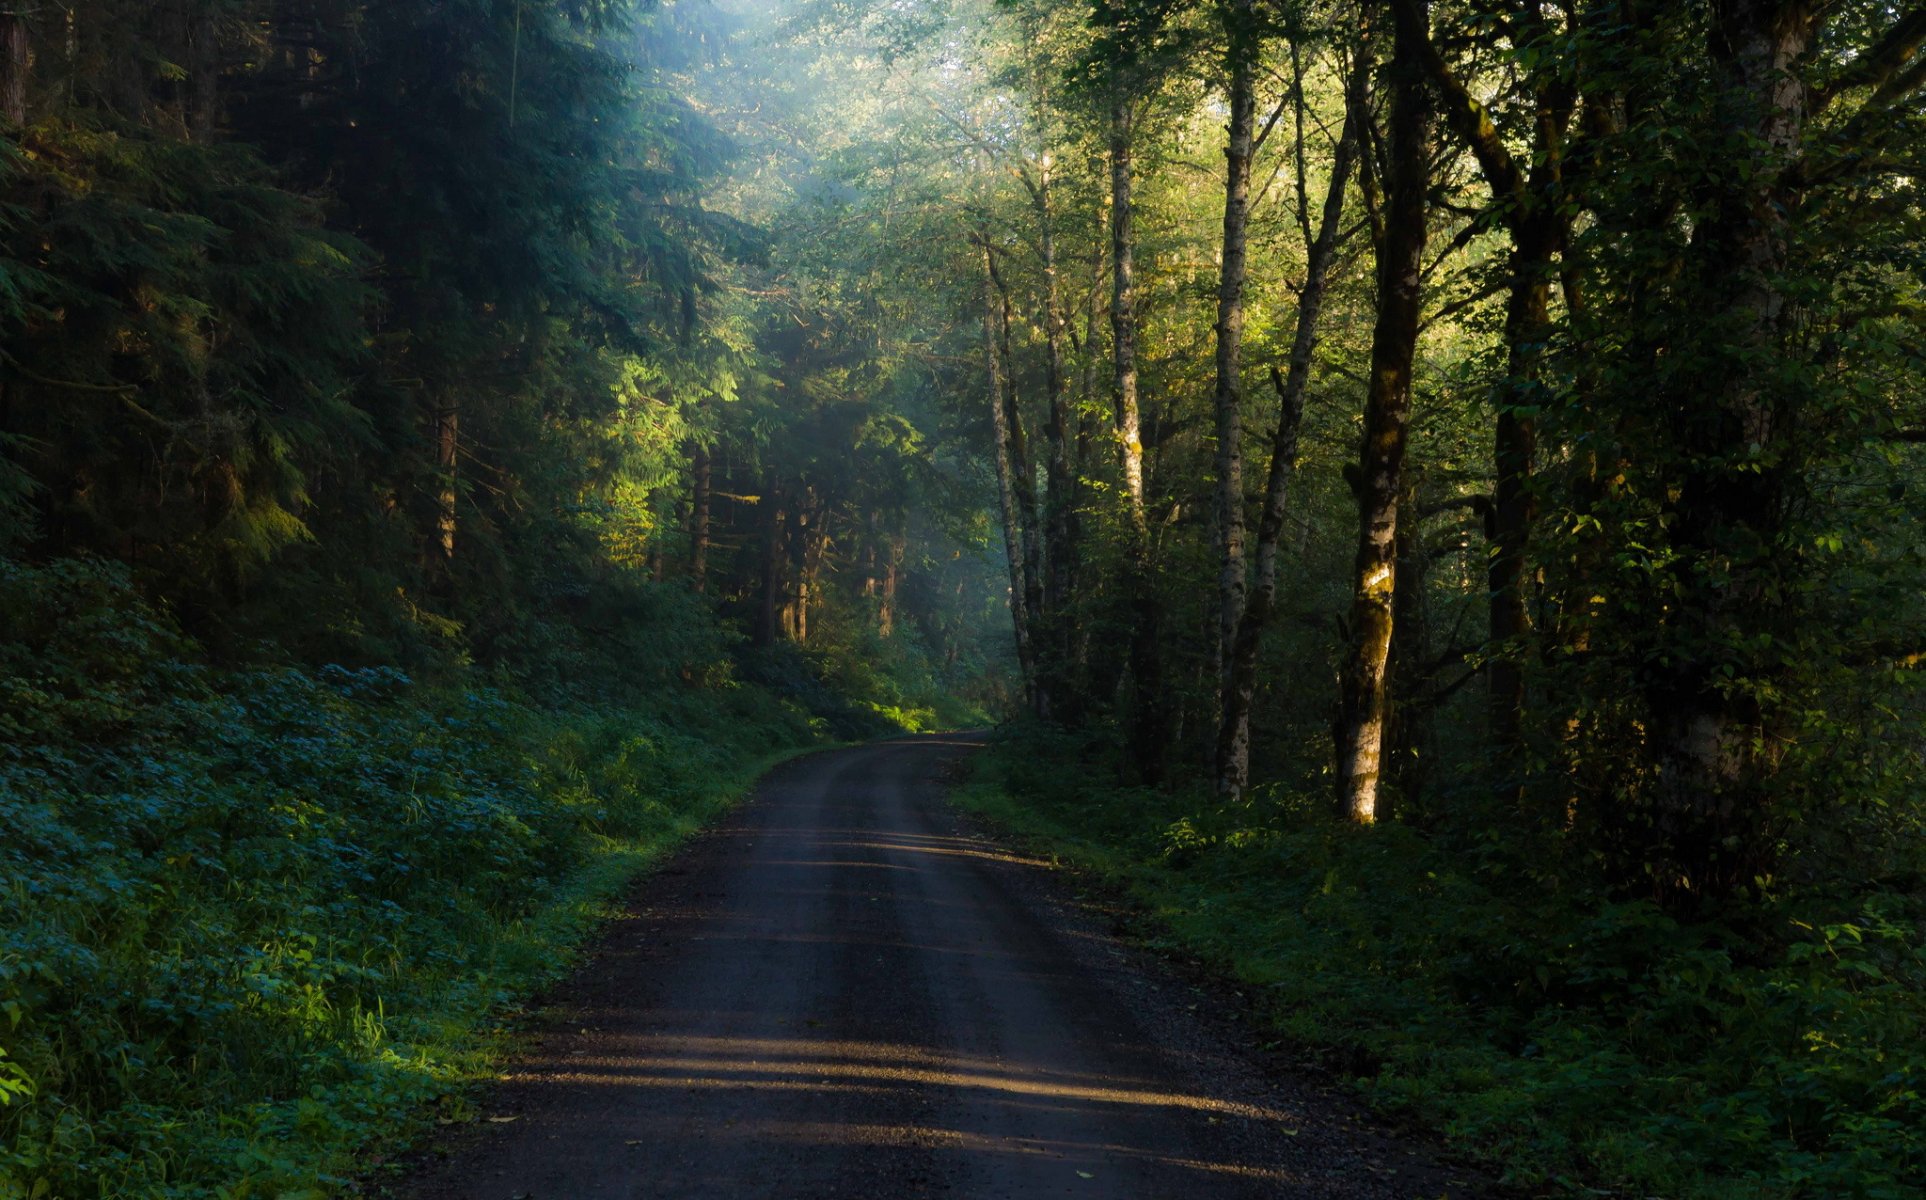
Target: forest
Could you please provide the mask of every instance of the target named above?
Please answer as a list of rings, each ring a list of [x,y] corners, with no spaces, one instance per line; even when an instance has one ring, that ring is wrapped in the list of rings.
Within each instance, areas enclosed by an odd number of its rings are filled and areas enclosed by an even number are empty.
[[[1879,0],[0,0],[0,1199],[354,1196],[397,1145],[471,1119],[520,1017],[629,886],[791,754],[913,732],[994,728],[953,799],[1129,911],[1135,936],[1247,996],[1246,1033],[1531,1196],[1903,1200],[1926,1193],[1926,372],[1926,6]]]

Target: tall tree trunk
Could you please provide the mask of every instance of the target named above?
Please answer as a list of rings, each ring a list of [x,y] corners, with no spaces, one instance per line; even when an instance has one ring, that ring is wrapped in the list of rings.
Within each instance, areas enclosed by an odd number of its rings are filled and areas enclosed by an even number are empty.
[[[1120,98],[1111,105],[1109,135],[1111,183],[1112,325],[1120,465],[1132,535],[1147,541],[1142,437],[1139,404],[1138,322],[1135,274],[1135,226],[1133,160],[1134,121],[1130,101]]]
[[[878,567],[879,556],[878,551],[880,514],[873,509],[868,513],[866,537],[864,537],[861,563],[863,582],[862,594],[867,600],[877,597],[881,576]]]
[[[1377,817],[1381,820],[1418,812],[1430,758],[1423,752],[1431,724],[1429,695],[1434,683],[1430,666],[1430,633],[1425,583],[1431,566],[1423,545],[1418,519],[1400,520],[1397,531],[1398,586],[1393,597],[1393,636],[1386,669],[1386,711],[1382,775],[1392,786],[1381,790]],[[1405,512],[1415,512],[1419,483],[1415,472],[1406,472],[1402,505]],[[1394,797],[1399,809],[1396,815],[1388,808]]]
[[[764,532],[758,615],[753,642],[759,646],[773,645],[778,639],[782,628],[783,600],[788,522],[785,501],[780,483],[773,480],[764,490]]]
[[[1246,595],[1245,526],[1242,460],[1241,378],[1251,170],[1254,132],[1254,92],[1259,44],[1253,0],[1229,0],[1225,10],[1229,113],[1220,276],[1215,334],[1216,521],[1219,565],[1217,658],[1220,690],[1228,675],[1232,650]]]
[[[690,560],[689,567],[694,591],[698,594],[706,594],[708,559],[711,537],[712,479],[712,461],[709,449],[697,441],[693,448],[691,476],[692,480]]]
[[[438,497],[437,530],[439,546],[444,560],[452,560],[455,554],[457,515],[460,401],[451,397],[443,400],[436,414],[437,461],[440,489]]]
[[[1072,345],[1080,353],[1076,405],[1075,455],[1072,474],[1072,503],[1069,515],[1068,541],[1074,549],[1068,593],[1074,597],[1088,594],[1084,574],[1084,520],[1089,480],[1096,475],[1099,433],[1108,425],[1096,400],[1100,362],[1098,354],[1098,330],[1099,292],[1105,267],[1104,218],[1099,212],[1095,248],[1090,259],[1090,286],[1085,290],[1081,341]],[[1108,688],[1099,687],[1090,672],[1091,622],[1074,619],[1067,640],[1070,646],[1068,674],[1078,695],[1114,693],[1114,677]]]
[[[795,640],[800,644],[806,644],[810,636],[810,617],[819,589],[821,570],[830,545],[830,527],[831,513],[818,493],[812,488],[807,492],[808,503],[798,511],[798,555],[795,630]]]
[[[26,0],[5,0],[4,7],[0,7],[0,115],[10,127],[17,128],[26,123],[28,112],[28,86],[31,67],[31,37],[25,12]]]
[[[896,626],[897,601],[902,565],[906,550],[906,539],[901,533],[893,533],[888,537],[878,616],[878,635],[886,639],[892,637]]]
[[[1134,118],[1128,97],[1118,97],[1111,105],[1109,132],[1111,183],[1112,326],[1119,466],[1124,485],[1128,538],[1126,587],[1132,623],[1130,649],[1130,755],[1139,780],[1153,784],[1162,780],[1167,742],[1168,708],[1163,692],[1161,641],[1162,614],[1157,598],[1145,496],[1144,453],[1139,402],[1138,323],[1135,271],[1135,226],[1133,163]]]
[[[986,275],[984,325],[986,375],[992,424],[993,455],[1010,582],[1010,605],[1018,661],[1027,703],[1039,716],[1043,714],[1032,633],[1032,618],[1039,589],[1030,548],[1034,547],[1033,514],[1021,501],[1020,478],[1028,471],[1012,389],[1007,381],[1007,300],[994,262],[994,253],[985,240],[983,248]]]
[[[1068,685],[1076,629],[1070,613],[1075,569],[1075,472],[1072,459],[1073,421],[1064,352],[1066,322],[1063,314],[1055,232],[1054,181],[1050,157],[1046,152],[1040,163],[1033,197],[1038,223],[1043,286],[1043,316],[1046,351],[1046,438],[1048,445],[1046,472],[1043,629],[1048,638],[1038,667],[1059,717],[1072,699]]]
[[[1339,239],[1350,175],[1357,155],[1368,101],[1369,47],[1365,47],[1347,81],[1345,122],[1334,156],[1327,190],[1315,238],[1306,248],[1306,276],[1300,295],[1288,375],[1272,371],[1279,407],[1256,546],[1256,568],[1251,591],[1239,619],[1222,690],[1215,765],[1216,790],[1219,797],[1233,802],[1243,797],[1249,785],[1249,729],[1262,636],[1276,603],[1278,547],[1288,514],[1288,491],[1298,452],[1299,434],[1324,298]]]
[[[190,34],[192,57],[192,102],[189,117],[189,129],[196,140],[205,144],[213,140],[218,122],[221,72],[222,61],[218,27],[214,11],[209,6],[193,21]]]
[[[1014,314],[1011,296],[999,275],[992,274],[1000,296],[999,340],[1003,365],[1003,410],[1022,538],[1025,569],[1025,603],[1034,651],[1045,622],[1044,528],[1036,485],[1036,476],[1018,392],[1013,341]],[[1036,663],[1037,679],[1036,712],[1046,720],[1054,715],[1055,691],[1052,678],[1044,669],[1039,650]]]
[[[1524,784],[1522,725],[1526,694],[1523,660],[1532,626],[1526,594],[1527,553],[1535,509],[1532,480],[1536,442],[1535,410],[1543,403],[1539,393],[1545,342],[1550,328],[1550,288],[1557,243],[1550,212],[1537,211],[1515,224],[1512,272],[1506,311],[1507,377],[1500,394],[1494,433],[1495,486],[1490,514],[1489,601],[1488,713],[1500,795],[1516,799]]]
[[[1652,718],[1659,842],[1649,856],[1672,869],[1659,887],[1680,904],[1731,894],[1772,868],[1765,790],[1782,744],[1762,698],[1782,664],[1750,658],[1746,645],[1783,644],[1788,572],[1798,569],[1783,544],[1785,517],[1798,482],[1783,443],[1798,428],[1795,398],[1779,394],[1772,377],[1783,350],[1788,305],[1781,278],[1788,261],[1789,219],[1801,199],[1786,180],[1804,134],[1810,98],[1799,71],[1812,49],[1816,18],[1805,0],[1729,0],[1715,6],[1709,46],[1724,141],[1735,157],[1715,177],[1708,216],[1693,234],[1694,283],[1722,343],[1715,355],[1694,347],[1700,361],[1713,364],[1693,392],[1668,397],[1680,460],[1668,524],[1676,559],[1669,581],[1675,598],[1662,658],[1643,687]]]
[[[1387,702],[1385,680],[1393,628],[1397,533],[1410,414],[1413,359],[1421,316],[1422,259],[1427,238],[1425,198],[1428,156],[1426,91],[1419,29],[1400,19],[1396,24],[1383,229],[1376,248],[1378,304],[1360,458],[1353,484],[1360,514],[1348,643],[1341,672],[1337,751],[1340,808],[1352,820],[1364,824],[1376,820],[1382,772]]]
[[[1449,68],[1431,40],[1423,0],[1394,0],[1396,20],[1417,39],[1426,69],[1442,95],[1445,116],[1477,160],[1512,241],[1506,322],[1507,376],[1498,393],[1494,437],[1495,485],[1489,520],[1489,643],[1487,651],[1488,713],[1500,795],[1517,800],[1523,785],[1522,721],[1525,703],[1524,660],[1531,623],[1525,592],[1529,540],[1535,509],[1532,481],[1536,443],[1536,411],[1542,404],[1542,368],[1550,326],[1550,292],[1570,219],[1563,214],[1563,146],[1577,96],[1572,82],[1544,69],[1532,80],[1534,131],[1529,164],[1519,165],[1479,101]],[[1549,35],[1535,7],[1522,7],[1519,22],[1533,41]]]

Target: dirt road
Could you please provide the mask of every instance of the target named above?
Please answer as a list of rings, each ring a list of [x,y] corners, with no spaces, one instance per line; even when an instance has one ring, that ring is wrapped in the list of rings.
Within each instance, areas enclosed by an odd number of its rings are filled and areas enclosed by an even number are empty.
[[[1078,1197],[1087,1200],[1211,1197],[1421,1198],[1473,1196],[1457,1176],[1371,1130],[1353,1109],[1314,1088],[1270,1077],[1242,1057],[1237,1039],[1196,1015],[1197,995],[1059,898],[1062,883],[1045,868],[962,829],[941,800],[945,766],[973,749],[964,741],[927,737],[816,755],[776,772],[735,816],[640,890],[576,978],[556,993],[531,1053],[483,1100],[489,1119],[451,1135],[396,1194],[421,1200],[677,1200],[690,1197]]]

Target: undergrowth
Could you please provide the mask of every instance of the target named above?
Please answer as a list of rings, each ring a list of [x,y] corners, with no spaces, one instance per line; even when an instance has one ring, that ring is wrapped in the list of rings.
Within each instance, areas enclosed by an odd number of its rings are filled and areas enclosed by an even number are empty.
[[[1512,875],[1502,856],[1473,854],[1405,825],[1360,829],[1327,818],[1322,798],[1271,795],[1227,811],[1200,794],[1120,787],[1100,765],[1103,754],[1058,735],[1019,728],[981,758],[958,800],[1064,860],[1121,888],[1146,916],[1152,940],[1200,959],[1255,997],[1273,1036],[1352,1078],[1372,1104],[1440,1129],[1460,1152],[1494,1163],[1513,1181],[1579,1194],[1698,1200],[1908,1200],[1926,1195],[1926,904],[1916,885],[1789,892],[1734,920],[1681,924],[1649,902],[1537,887]]]
[[[463,1084],[487,1072],[505,1012],[555,971],[629,878],[720,810],[778,756],[824,738],[825,721],[765,687],[724,684],[682,689],[656,703],[546,706],[468,677],[420,683],[391,668],[212,667],[164,615],[139,601],[120,568],[73,559],[38,569],[0,562],[0,1042],[0,1197],[10,1200],[189,1198],[312,1200],[341,1193],[372,1160],[364,1151],[419,1123],[464,1117]]]

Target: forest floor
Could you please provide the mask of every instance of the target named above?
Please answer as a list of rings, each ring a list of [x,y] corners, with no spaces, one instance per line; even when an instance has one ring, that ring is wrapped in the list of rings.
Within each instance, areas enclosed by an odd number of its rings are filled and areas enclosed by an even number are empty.
[[[772,773],[750,802],[636,889],[574,977],[549,994],[520,1055],[480,1100],[484,1119],[446,1131],[387,1192],[414,1200],[588,1200],[601,1197],[845,1196],[1316,1197],[1332,1200],[1459,1200],[1488,1192],[1479,1178],[1373,1123],[1354,1102],[1312,1081],[1278,1074],[1228,1016],[1154,957],[1124,942],[1100,912],[1079,906],[1050,864],[1010,853],[963,824],[944,802],[948,779],[975,745],[962,737],[906,738],[809,756]]]

